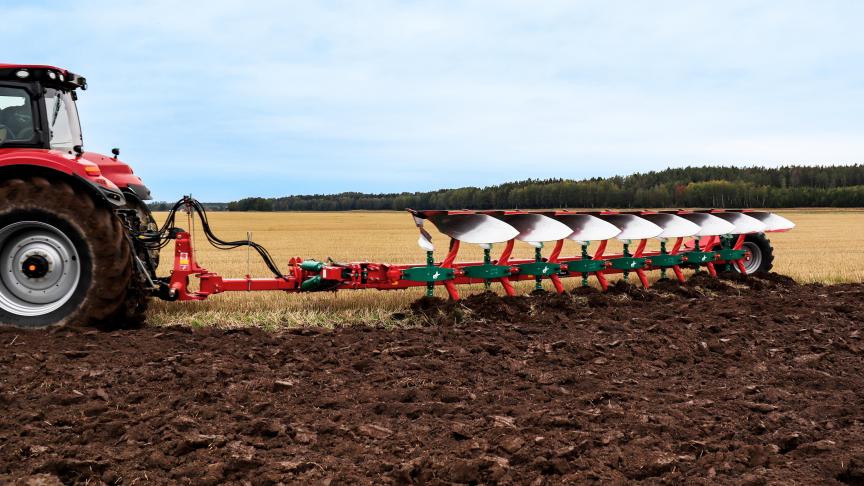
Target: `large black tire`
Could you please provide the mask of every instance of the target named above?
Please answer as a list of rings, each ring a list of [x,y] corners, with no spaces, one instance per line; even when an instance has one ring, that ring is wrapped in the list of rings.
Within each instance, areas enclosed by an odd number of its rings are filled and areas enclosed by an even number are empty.
[[[0,280],[0,324],[26,328],[38,328],[56,325],[126,325],[135,323],[121,321],[141,314],[141,306],[129,301],[135,295],[131,246],[120,220],[110,209],[97,204],[90,195],[77,191],[65,181],[40,177],[23,177],[0,181],[0,236],[7,236],[0,241],[0,266],[8,276],[19,271],[20,259],[29,252],[36,252],[35,262],[50,270],[46,277],[35,277],[44,280],[59,278],[57,288],[62,282],[65,294],[44,308],[19,297],[21,291],[35,287],[25,270],[37,268],[26,263],[20,274]],[[31,233],[15,234],[21,226]],[[67,272],[77,278],[63,280]],[[52,245],[63,250],[59,253],[53,252]],[[46,252],[34,249],[39,243]],[[48,243],[39,242],[40,236]],[[11,290],[17,286],[17,294]],[[29,239],[30,234],[39,235]]]
[[[773,249],[769,240],[763,233],[747,235],[742,249],[748,250],[748,257],[745,259],[744,264],[747,276],[758,273],[767,273],[772,269],[774,260]]]

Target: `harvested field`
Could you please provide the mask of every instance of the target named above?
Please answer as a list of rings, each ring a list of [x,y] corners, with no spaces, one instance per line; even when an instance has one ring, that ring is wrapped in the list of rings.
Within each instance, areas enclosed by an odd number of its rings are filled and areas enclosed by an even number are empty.
[[[372,212],[210,213],[211,224],[218,235],[230,240],[245,239],[248,231],[252,232],[253,239],[266,246],[283,270],[289,258],[297,256],[322,260],[329,256],[338,261],[376,261],[394,263],[423,263],[425,256],[416,244],[417,232],[407,212]],[[148,317],[150,323],[159,325],[184,324],[196,326],[255,326],[273,329],[313,323],[327,327],[349,323],[379,323],[388,321],[391,313],[403,311],[424,292],[420,288],[406,291],[359,291],[288,294],[274,292],[221,294],[202,302],[185,303],[155,302]],[[860,210],[807,210],[783,209],[776,212],[796,222],[797,228],[787,233],[771,233],[770,238],[775,250],[775,271],[806,283],[847,283],[864,281],[864,249],[855,239],[864,232],[864,212]],[[241,277],[249,272],[258,278],[271,275],[254,253],[249,259],[245,250],[217,251],[202,240],[196,245],[199,262],[210,270],[229,277]],[[482,252],[477,245],[463,245],[459,261],[481,261]],[[436,245],[436,259],[443,259],[447,250],[447,238],[428,225]],[[164,249],[160,274],[166,274],[173,259],[173,244]],[[529,258],[534,254],[531,246],[516,244],[516,257]],[[568,241],[563,249],[566,255],[579,254],[579,245]],[[464,295],[482,292],[483,286],[459,290]],[[564,283],[568,290],[579,284],[578,279],[567,279]],[[531,283],[517,286],[519,293],[531,292]],[[611,242],[609,252],[620,252],[620,244]],[[180,226],[192,228],[182,217],[177,219]],[[657,249],[659,243],[650,240],[648,249]],[[443,288],[439,288],[436,295],[446,297]],[[493,251],[496,256],[502,248],[499,244]],[[650,279],[657,279],[657,272],[651,272]],[[493,290],[500,292],[500,285],[493,285]]]
[[[269,484],[443,484],[448,483],[557,484],[864,484],[864,284],[798,285],[783,277],[770,275],[748,280],[719,281],[697,276],[682,287],[663,281],[649,292],[618,284],[608,295],[580,289],[575,294],[503,298],[490,294],[475,295],[458,304],[424,299],[394,319],[423,324],[388,330],[360,326],[295,329],[274,334],[259,330],[174,327],[108,332],[73,329],[40,331],[0,330],[0,406],[0,481],[34,480],[88,483]]]

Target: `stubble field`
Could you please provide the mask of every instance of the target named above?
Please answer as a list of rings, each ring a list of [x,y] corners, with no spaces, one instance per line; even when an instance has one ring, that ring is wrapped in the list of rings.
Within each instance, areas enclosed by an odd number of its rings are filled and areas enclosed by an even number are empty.
[[[425,256],[416,243],[418,233],[409,215],[403,212],[212,213],[209,220],[217,235],[227,240],[245,239],[247,232],[252,232],[252,239],[266,246],[282,269],[286,267],[288,259],[294,256],[323,260],[330,257],[338,261],[371,261],[395,263],[423,262]],[[329,326],[357,323],[389,323],[393,313],[405,309],[423,293],[421,289],[403,291],[347,291],[306,294],[286,294],[278,292],[232,293],[221,294],[199,303],[174,303],[156,302],[151,309],[148,322],[159,325],[172,324],[234,326],[252,325],[270,328],[311,324]],[[864,210],[780,210],[776,211],[799,225],[791,232],[770,234],[775,251],[775,272],[789,276],[802,283],[830,283],[859,282],[864,280],[864,247],[860,244],[864,231]],[[241,277],[248,273],[258,277],[266,277],[270,275],[255,253],[248,255],[246,250],[220,251],[209,246],[203,238],[198,238],[196,252],[200,264],[227,277]],[[447,248],[447,238],[437,233],[429,224],[436,247],[436,259],[442,258]],[[482,252],[474,245],[465,245],[459,260],[479,260]],[[160,274],[167,274],[173,259],[173,244],[164,250]],[[531,257],[532,248],[519,243],[515,256]],[[568,241],[564,252],[578,252],[578,246]],[[568,279],[564,282],[568,289],[578,284],[577,279]],[[466,296],[483,290],[479,287],[462,291]],[[182,216],[177,224],[191,228]],[[531,286],[523,284],[521,290],[527,293]],[[166,214],[156,214],[160,222]],[[609,251],[617,250],[614,244]]]

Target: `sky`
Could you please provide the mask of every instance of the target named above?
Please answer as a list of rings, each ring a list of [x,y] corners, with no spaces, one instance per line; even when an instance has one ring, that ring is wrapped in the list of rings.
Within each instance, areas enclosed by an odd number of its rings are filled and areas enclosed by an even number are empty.
[[[106,153],[116,146],[160,200],[174,200],[189,193],[205,201],[349,191],[395,192],[496,184],[530,178],[576,178],[618,175],[689,165],[847,164],[864,162],[864,1],[678,1],[480,0],[235,1],[0,0],[0,62],[53,64],[87,76],[89,88],[78,100],[86,149]]]

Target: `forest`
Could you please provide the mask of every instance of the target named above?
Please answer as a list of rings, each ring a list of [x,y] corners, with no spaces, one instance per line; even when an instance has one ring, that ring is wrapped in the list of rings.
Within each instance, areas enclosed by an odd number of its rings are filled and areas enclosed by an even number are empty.
[[[250,197],[225,204],[211,204],[211,209],[235,211],[324,211],[428,209],[476,209],[615,208],[722,207],[864,207],[864,164],[843,166],[786,166],[774,168],[756,167],[694,167],[674,168],[622,176],[576,180],[565,179],[527,180],[484,187],[466,187],[425,192],[410,192],[379,194],[351,192],[336,194],[295,195],[275,198]],[[158,211],[164,203],[156,203],[151,206]]]

